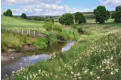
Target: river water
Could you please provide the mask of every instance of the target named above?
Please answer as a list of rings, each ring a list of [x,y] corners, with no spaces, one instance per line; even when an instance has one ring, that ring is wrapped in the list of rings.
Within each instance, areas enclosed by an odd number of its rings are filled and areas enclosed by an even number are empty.
[[[2,53],[1,60],[2,61],[1,72],[2,80],[3,80],[7,77],[10,77],[13,71],[16,71],[21,69],[21,67],[24,68],[36,63],[40,61],[46,60],[52,57],[49,55],[55,52],[60,52],[60,51],[62,52],[67,51],[74,45],[74,41],[69,41],[66,43],[59,43],[55,45],[54,46],[49,48],[49,49],[42,51],[41,50],[38,54],[36,53],[32,54],[34,53],[31,54],[27,53],[10,52],[11,53]]]

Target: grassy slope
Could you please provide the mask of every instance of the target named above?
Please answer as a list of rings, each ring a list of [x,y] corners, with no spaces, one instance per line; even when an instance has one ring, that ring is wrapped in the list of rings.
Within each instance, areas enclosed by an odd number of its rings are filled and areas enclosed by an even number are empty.
[[[15,76],[13,80],[28,80],[26,79],[33,80],[75,80],[81,80],[79,79],[86,80],[119,80],[121,77],[120,78],[121,72],[121,61],[120,63],[121,55],[121,50],[120,52],[121,44],[121,31],[120,33],[121,28],[121,24],[107,24],[103,25],[99,24],[83,24],[81,25],[77,25],[73,27],[79,27],[83,28],[86,32],[86,34],[82,35],[80,35],[80,39],[78,41],[75,45],[75,46],[71,48],[72,49],[66,52],[53,55],[52,54],[52,58],[49,60],[42,62],[38,63],[35,65],[28,67],[30,68],[24,69]]]
[[[77,31],[71,28],[65,28],[61,25],[57,23],[54,24],[53,31],[52,28],[52,24],[50,27],[50,24],[46,24],[45,22],[30,20],[27,20],[19,18],[14,17],[2,16],[2,24],[1,22],[2,28],[2,41],[1,39],[2,45],[2,51],[6,51],[7,49],[12,48],[19,49],[25,45],[23,44],[28,44],[28,43],[32,46],[37,48],[38,49],[42,49],[47,47],[48,46],[48,42],[49,40],[51,45],[61,38],[65,39],[63,40],[74,39],[74,35],[78,32]],[[26,31],[27,30],[35,30],[41,35],[46,35],[43,37],[34,37],[34,40],[32,36],[23,35],[14,33],[10,31],[12,30],[16,31],[21,30],[21,29]],[[7,30],[8,32],[5,31]],[[75,32],[74,34],[72,33]]]
[[[13,29],[11,30],[16,29],[31,29],[42,30],[45,28],[42,28],[42,25],[45,23],[43,22],[31,20],[27,20],[19,18],[14,17],[10,18],[12,17],[2,16],[1,19],[2,19],[1,22],[2,28],[9,29]]]

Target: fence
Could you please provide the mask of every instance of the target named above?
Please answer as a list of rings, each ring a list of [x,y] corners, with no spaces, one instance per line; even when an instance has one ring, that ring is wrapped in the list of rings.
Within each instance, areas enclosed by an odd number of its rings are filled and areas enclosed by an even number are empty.
[[[45,35],[41,33],[39,31],[35,30],[27,29],[29,30],[21,29],[16,29],[18,30],[12,29],[14,30],[10,29],[3,29],[2,27],[1,31],[4,32],[12,32],[17,33],[23,35],[28,35],[34,37],[41,37]]]

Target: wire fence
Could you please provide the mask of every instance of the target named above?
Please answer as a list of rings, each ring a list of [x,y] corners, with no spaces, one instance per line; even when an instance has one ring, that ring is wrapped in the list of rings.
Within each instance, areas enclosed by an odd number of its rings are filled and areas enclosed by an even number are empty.
[[[12,32],[17,33],[23,35],[28,35],[34,37],[41,37],[45,35],[41,33],[39,31],[35,30],[27,29],[29,30],[22,29],[18,29],[14,30],[16,29],[11,30],[13,29],[8,29],[2,28],[1,31],[4,32]]]

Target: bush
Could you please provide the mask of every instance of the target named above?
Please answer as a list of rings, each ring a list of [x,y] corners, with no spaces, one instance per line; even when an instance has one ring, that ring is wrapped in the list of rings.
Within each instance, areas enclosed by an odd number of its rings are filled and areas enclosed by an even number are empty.
[[[97,22],[101,23],[105,23],[105,20],[108,20],[110,18],[110,14],[108,10],[105,10],[107,9],[103,6],[99,6],[94,10],[94,14],[96,19],[96,24]]]
[[[62,27],[60,25],[54,24],[51,22],[47,22],[42,26],[48,31],[53,30],[58,31],[62,31]]]
[[[74,24],[74,19],[72,14],[68,13],[64,14],[59,18],[59,21],[61,24],[68,25]]]
[[[3,15],[8,16],[13,16],[12,13],[12,12],[9,8],[7,11],[3,13]]]
[[[116,19],[115,20],[115,22],[120,22],[121,24],[121,6],[117,6],[115,11],[112,15],[112,18]]]
[[[47,22],[42,26],[48,31],[53,29],[53,23],[49,22]]]
[[[46,22],[50,22],[54,24],[54,19],[52,18],[48,18],[50,19],[46,19]]]
[[[77,24],[86,23],[86,20],[82,13],[78,12],[77,11],[74,15],[75,17],[75,21]]]
[[[84,34],[84,32],[82,28],[78,28],[78,33],[83,34]]]
[[[36,47],[38,49],[39,49],[47,48],[47,42],[48,42],[46,38],[39,38],[32,42],[32,45]]]
[[[21,18],[26,19],[27,19],[27,17],[25,13],[22,13]]]

